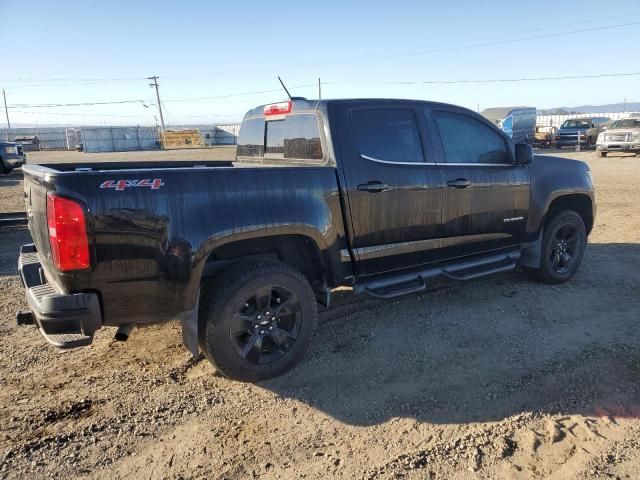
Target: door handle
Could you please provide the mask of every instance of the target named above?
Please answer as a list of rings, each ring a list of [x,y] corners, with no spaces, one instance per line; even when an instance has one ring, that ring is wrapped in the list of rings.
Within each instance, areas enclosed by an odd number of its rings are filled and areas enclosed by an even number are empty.
[[[469,187],[472,183],[468,180],[463,178],[459,178],[455,180],[448,181],[447,184],[449,187],[460,188],[465,188]]]
[[[381,192],[389,188],[388,185],[378,181],[371,181],[364,184],[359,184],[356,188],[360,191],[365,191],[371,193],[376,193]]]

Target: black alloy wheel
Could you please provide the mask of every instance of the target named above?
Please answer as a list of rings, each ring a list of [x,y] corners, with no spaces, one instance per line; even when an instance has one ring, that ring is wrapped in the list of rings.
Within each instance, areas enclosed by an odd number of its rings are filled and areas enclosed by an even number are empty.
[[[568,224],[556,231],[553,241],[554,241],[550,254],[551,265],[554,271],[560,275],[564,275],[571,269],[577,258],[577,252],[580,246],[580,242],[578,234],[578,230],[576,226],[572,224]]]
[[[317,321],[317,303],[315,294],[304,274],[289,265],[273,260],[263,260],[236,263],[205,285],[200,301],[199,324],[200,348],[221,374],[234,379],[251,382],[272,378],[282,374],[291,369],[300,360],[307,348]]]
[[[571,210],[555,211],[550,214],[550,219],[545,223],[540,248],[541,257],[539,267],[525,269],[538,280],[547,283],[555,284],[565,282],[575,275],[581,263],[587,243],[586,229],[583,219],[577,212]]]
[[[267,364],[279,359],[289,351],[299,336],[302,322],[302,313],[300,303],[295,294],[282,286],[264,286],[251,293],[249,297],[239,304],[233,317],[229,333],[231,341],[237,354],[242,358],[253,364]]]

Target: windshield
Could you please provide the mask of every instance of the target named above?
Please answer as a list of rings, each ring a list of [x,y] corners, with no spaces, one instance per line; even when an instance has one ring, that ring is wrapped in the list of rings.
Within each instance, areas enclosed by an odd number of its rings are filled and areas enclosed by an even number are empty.
[[[567,120],[563,123],[561,128],[590,128],[591,124],[589,120],[575,119],[571,119],[573,120]]]
[[[618,120],[613,123],[610,127],[610,129],[631,128],[640,128],[640,119],[626,119],[622,120]]]

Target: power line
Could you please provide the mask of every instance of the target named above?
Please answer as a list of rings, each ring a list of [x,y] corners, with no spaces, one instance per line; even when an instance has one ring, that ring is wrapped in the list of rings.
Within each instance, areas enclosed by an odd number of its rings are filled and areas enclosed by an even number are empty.
[[[245,96],[261,94],[270,93],[275,93],[283,91],[281,88],[279,89],[267,90],[247,92],[237,93],[224,95],[201,97],[196,97],[177,99],[173,99],[165,100],[165,102],[186,102],[207,100],[228,98],[240,96]],[[299,88],[314,87],[317,85],[314,83],[308,84],[294,86],[290,88]]]
[[[558,32],[535,36],[531,36],[517,39],[511,39],[453,47],[450,44],[469,43],[507,36],[520,35],[527,33],[544,31],[554,28],[579,25],[620,18],[638,17],[638,14],[630,14],[599,18],[599,19],[580,22],[575,22],[533,29],[510,32],[467,40],[449,41],[439,44],[447,46],[442,48],[413,52],[403,52],[386,54],[375,56],[356,57],[348,59],[336,60],[331,62],[283,66],[278,69],[284,71],[288,70],[350,63],[389,58],[393,58],[451,51],[510,43],[514,43],[522,41],[533,40],[549,37],[555,37],[622,27],[640,24],[640,22],[634,22],[621,24],[600,26],[577,30]],[[201,75],[189,75],[165,76],[165,78],[188,78],[209,77],[223,75],[229,72],[222,71]],[[248,73],[273,70],[273,66],[243,70],[236,70],[232,73]]]
[[[498,40],[459,46],[449,46],[419,51],[394,53],[356,57],[326,62],[315,62],[311,64],[287,65],[278,67],[278,71],[286,71],[295,69],[314,68],[325,66],[339,65],[405,57],[417,56],[478,48],[523,42],[531,40],[536,40],[553,38],[590,32],[620,28],[631,26],[640,25],[640,22],[624,23],[551,33],[529,36],[518,38]],[[273,66],[242,70],[234,70],[233,74],[246,73],[253,73],[263,71],[273,71]],[[195,77],[192,75],[168,77],[166,78],[186,78]],[[205,76],[217,76],[228,72],[219,72]],[[523,32],[516,32],[512,35],[515,35]],[[487,38],[496,38],[494,37],[484,37]]]
[[[94,102],[71,103],[67,104],[12,104],[9,108],[46,108],[61,107],[90,106],[103,105],[126,104],[139,103],[144,105],[147,102],[143,100],[122,100],[120,101]]]
[[[620,18],[638,17],[637,14],[604,17],[592,20],[562,24],[525,30],[506,32],[501,34],[475,38],[467,40],[449,41],[442,45],[447,45],[442,48],[411,52],[402,52],[352,58],[323,63],[317,63],[294,66],[284,66],[283,70],[299,68],[314,67],[389,58],[395,58],[458,50],[540,39],[556,37],[636,25],[640,24],[640,22],[633,22],[593,27],[584,29],[556,32],[519,38],[480,43],[472,43],[471,45],[451,46],[452,44],[475,42],[504,37],[548,30],[554,28],[579,25]],[[138,82],[146,77],[124,77],[122,78],[26,78],[0,79],[4,82],[12,83],[19,82],[24,85],[9,85],[12,88],[35,87],[97,85],[107,83],[115,83]],[[163,78],[201,78],[221,75],[229,72],[215,72],[210,74],[196,74],[167,76]],[[272,66],[263,68],[240,71],[234,73],[243,73],[264,70],[271,70]],[[46,83],[57,83],[57,85],[50,85]]]
[[[125,100],[101,102],[87,102],[63,104],[13,104],[7,108],[13,109],[18,108],[44,108],[67,107],[88,106],[105,105],[128,104],[133,104],[138,103],[146,106],[152,102],[145,100],[133,99],[131,100]],[[267,90],[243,92],[235,93],[224,95],[201,97],[195,97],[176,99],[163,100],[163,105],[169,102],[187,102],[220,99],[243,96],[248,96],[268,93],[281,92],[281,89],[275,89],[271,90]],[[316,86],[314,82],[313,84],[298,85],[290,88],[302,88]]]
[[[580,33],[619,28],[636,25],[640,25],[640,22],[630,22],[628,23],[604,26],[554,33],[511,39],[502,40],[455,47],[447,47],[420,51],[381,55],[365,57],[355,58],[338,62],[334,62],[322,64],[316,64],[316,66],[341,64],[365,61],[407,57],[412,56],[420,56],[429,54],[470,49],[488,46],[501,45],[509,43],[516,43],[524,41],[553,38]]]
[[[409,85],[432,84],[471,84],[492,83],[525,82],[559,80],[604,78],[638,76],[640,72],[624,72],[620,73],[581,75],[570,75],[523,78],[488,79],[465,79],[443,80],[433,80],[362,82],[323,81],[321,85]],[[154,104],[145,100],[133,99],[131,100],[124,100],[101,102],[87,102],[64,104],[13,104],[7,107],[10,109],[25,108],[48,108],[128,104],[140,104],[147,107]],[[163,105],[170,102],[188,102],[221,99],[227,98],[281,92],[279,89],[241,92],[223,95],[162,100]],[[316,87],[317,83],[298,85],[290,88],[301,88]]]
[[[12,113],[20,113],[40,115],[65,116],[71,116],[94,117],[108,117],[131,118],[144,118],[148,115],[125,115],[93,113],[94,114],[72,113],[53,112],[47,111],[44,112],[40,111],[35,111],[13,110]]]
[[[131,77],[127,78],[95,78],[91,79],[73,78],[48,78],[32,79],[24,78],[4,79],[0,79],[2,82],[11,83],[18,83],[26,84],[23,86],[51,86],[47,84],[58,84],[52,86],[83,85],[113,83],[120,83],[139,82],[145,79],[145,77]]]
[[[631,72],[629,73],[597,74],[589,75],[578,75],[558,76],[523,78],[499,79],[471,79],[467,80],[463,79],[455,80],[423,80],[411,81],[351,82],[321,82],[325,85],[409,85],[432,84],[470,84],[493,83],[520,82],[578,79],[588,79],[608,77],[616,77],[639,76],[640,72]]]

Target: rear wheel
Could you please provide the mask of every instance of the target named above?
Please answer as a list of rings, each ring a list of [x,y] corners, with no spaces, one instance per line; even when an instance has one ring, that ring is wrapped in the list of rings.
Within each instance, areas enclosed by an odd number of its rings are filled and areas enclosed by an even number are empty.
[[[580,266],[586,246],[586,231],[584,223],[579,214],[571,210],[567,210],[556,213],[545,227],[542,240],[540,266],[536,269],[530,270],[538,280],[547,283],[562,283],[573,277]]]
[[[223,273],[208,289],[202,300],[201,319],[202,332],[201,343],[206,356],[223,375],[237,380],[253,382],[270,378],[283,374],[295,365],[306,350],[317,321],[317,305],[314,293],[304,275],[286,264],[274,261],[250,263]]]

